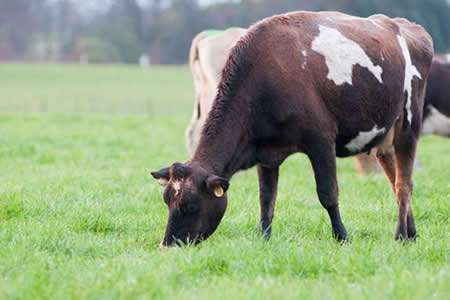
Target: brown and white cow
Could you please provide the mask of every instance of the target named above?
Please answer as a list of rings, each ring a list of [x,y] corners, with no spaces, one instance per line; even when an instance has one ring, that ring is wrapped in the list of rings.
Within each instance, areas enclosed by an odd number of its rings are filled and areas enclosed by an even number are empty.
[[[437,135],[449,138],[450,136],[450,54],[442,55],[434,55],[427,85],[424,108],[423,115],[423,123],[421,135]],[[361,154],[354,157],[358,172],[362,175],[379,172],[381,169],[376,160],[375,154]],[[417,159],[416,161],[416,167],[421,167]]]
[[[295,12],[265,19],[252,26],[233,48],[223,71],[217,94],[201,135],[199,144],[192,158],[184,163],[174,163],[169,167],[151,173],[154,178],[165,184],[164,199],[168,206],[169,218],[162,246],[201,240],[211,235],[220,223],[227,206],[227,192],[230,178],[239,170],[257,166],[259,178],[261,214],[261,230],[269,239],[276,197],[279,167],[288,156],[297,152],[303,152],[309,157],[314,171],[319,200],[330,216],[334,236],[340,241],[347,239],[347,232],[341,220],[338,203],[338,188],[336,172],[336,156],[343,157],[354,155],[375,148],[398,202],[399,210],[395,239],[413,239],[416,235],[411,205],[413,164],[422,120],[422,112],[426,83],[433,54],[432,39],[422,27],[399,18],[391,19],[382,15],[360,18],[334,12]]]
[[[226,62],[231,49],[235,45],[239,38],[245,34],[246,29],[234,27],[226,30],[207,30],[200,33],[193,39],[191,44],[189,61],[190,67],[194,81],[195,95],[195,100],[194,109],[191,121],[185,132],[188,157],[192,156],[198,143],[201,131],[206,120],[207,115],[212,106],[220,78],[221,72]]]

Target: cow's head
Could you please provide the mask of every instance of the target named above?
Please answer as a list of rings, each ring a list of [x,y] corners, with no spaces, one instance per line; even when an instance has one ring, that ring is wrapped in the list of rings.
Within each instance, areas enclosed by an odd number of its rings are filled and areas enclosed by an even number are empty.
[[[214,232],[221,220],[225,212],[227,205],[227,199],[226,194],[229,184],[227,180],[221,177],[209,174],[202,167],[179,163],[174,163],[173,165],[150,174],[165,188],[163,198],[168,207],[169,211],[168,223],[166,228],[166,232],[163,240],[160,246],[165,247],[179,243],[196,243],[207,238]]]

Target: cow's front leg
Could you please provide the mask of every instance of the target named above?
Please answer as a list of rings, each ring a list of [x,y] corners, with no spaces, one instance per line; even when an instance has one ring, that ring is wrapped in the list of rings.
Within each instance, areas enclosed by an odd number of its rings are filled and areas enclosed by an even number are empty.
[[[334,237],[339,241],[343,241],[347,239],[347,233],[340,216],[338,201],[338,188],[336,174],[336,164],[335,147],[331,144],[324,143],[312,149],[308,154],[310,160],[314,171],[316,183],[316,190],[320,201],[322,205],[327,211],[331,220],[332,228]]]
[[[271,233],[271,226],[275,205],[277,193],[277,187],[279,171],[278,167],[273,168],[269,168],[259,165],[258,164],[259,190],[260,206],[261,210],[260,229],[266,240],[269,240]]]

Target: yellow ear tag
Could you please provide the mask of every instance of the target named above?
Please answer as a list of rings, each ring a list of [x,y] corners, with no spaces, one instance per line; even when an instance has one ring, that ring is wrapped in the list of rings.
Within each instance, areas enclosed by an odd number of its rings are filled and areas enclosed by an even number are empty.
[[[224,191],[222,187],[220,186],[218,186],[214,188],[214,192],[215,196],[220,198],[221,197],[224,195]]]

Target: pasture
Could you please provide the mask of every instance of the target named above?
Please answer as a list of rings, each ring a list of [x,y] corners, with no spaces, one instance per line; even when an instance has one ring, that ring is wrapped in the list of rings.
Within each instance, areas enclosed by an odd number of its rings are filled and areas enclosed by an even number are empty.
[[[290,157],[281,167],[278,197],[271,241],[266,243],[258,236],[259,208],[256,169],[235,175],[231,182],[227,212],[216,233],[201,245],[174,250],[162,250],[157,247],[163,236],[167,219],[167,209],[162,199],[162,191],[148,172],[185,159],[184,131],[192,115],[193,87],[188,67],[155,67],[147,70],[122,66],[36,65],[0,64],[0,299],[265,299],[269,298],[312,299],[446,299],[450,293],[450,238],[449,234],[450,184],[450,142],[438,137],[422,137],[419,147],[419,155],[426,170],[416,172],[413,208],[419,237],[415,243],[402,244],[392,241],[397,219],[397,204],[383,174],[362,178],[357,175],[352,158],[337,160],[341,213],[352,242],[341,245],[332,240],[329,218],[317,199],[311,167],[305,156],[300,154]]]

